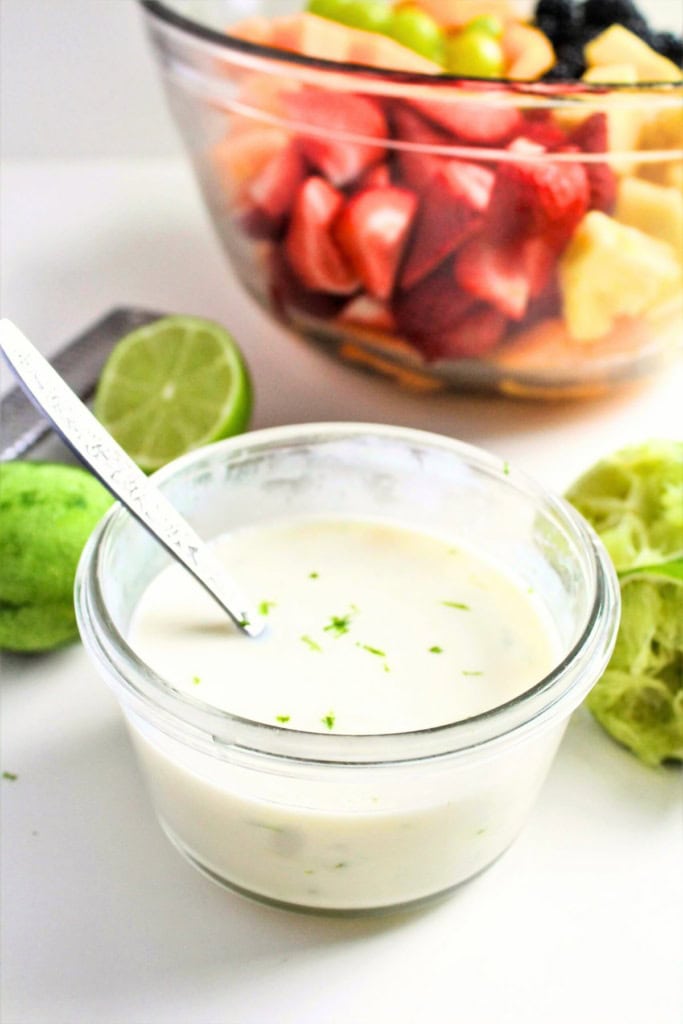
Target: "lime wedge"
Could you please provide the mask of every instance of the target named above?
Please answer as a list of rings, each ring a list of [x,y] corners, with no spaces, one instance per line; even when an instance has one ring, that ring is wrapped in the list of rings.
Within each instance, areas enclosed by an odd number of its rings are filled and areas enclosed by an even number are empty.
[[[241,432],[246,428],[252,408],[252,388],[245,362],[235,341],[223,327],[210,321],[190,316],[171,316],[154,322],[127,335],[116,345],[101,374],[94,405],[95,415],[135,462],[147,472],[152,472],[178,456],[204,445]]]

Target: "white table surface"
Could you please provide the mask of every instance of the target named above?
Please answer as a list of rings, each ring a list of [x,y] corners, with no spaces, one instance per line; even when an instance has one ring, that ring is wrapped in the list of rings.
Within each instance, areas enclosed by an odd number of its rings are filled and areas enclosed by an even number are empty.
[[[398,1024],[679,1024],[681,1012],[680,923],[683,910],[681,773],[649,771],[605,737],[582,708],[575,715],[528,827],[510,851],[484,874],[433,909],[388,919],[342,920],[307,917],[251,904],[214,886],[182,861],[156,826],[114,700],[77,645],[44,657],[2,657],[2,768],[19,776],[2,782],[2,862],[3,1024],[373,1024],[381,1020]],[[177,160],[8,163],[2,176],[2,310],[48,354],[108,309],[121,303],[205,315],[226,323],[238,337],[254,373],[257,401],[253,427],[300,421],[345,419],[390,422],[431,429],[487,447],[559,491],[601,454],[632,441],[682,433],[683,369],[679,366],[651,382],[598,401],[545,405],[457,395],[417,396],[335,363],[274,325],[240,292],[223,259],[186,166]],[[2,389],[11,383],[3,366]]]

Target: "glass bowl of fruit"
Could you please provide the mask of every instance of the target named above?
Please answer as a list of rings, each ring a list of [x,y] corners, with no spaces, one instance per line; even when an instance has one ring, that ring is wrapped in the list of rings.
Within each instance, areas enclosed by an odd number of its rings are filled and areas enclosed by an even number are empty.
[[[258,301],[297,333],[347,360],[421,389],[449,387],[542,398],[595,394],[653,371],[674,356],[683,335],[683,52],[680,37],[650,27],[630,0],[541,0],[533,10],[502,0],[313,0],[306,10],[275,0],[141,0],[169,98],[219,237],[241,282]]]

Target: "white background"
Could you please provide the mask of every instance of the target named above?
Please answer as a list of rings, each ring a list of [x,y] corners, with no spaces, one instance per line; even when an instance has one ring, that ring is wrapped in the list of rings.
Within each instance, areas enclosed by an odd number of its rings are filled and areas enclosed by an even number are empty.
[[[680,957],[682,823],[680,773],[648,771],[604,736],[583,710],[576,713],[529,825],[514,847],[493,868],[435,909],[382,921],[339,921],[301,917],[252,905],[217,889],[184,864],[157,829],[114,702],[77,645],[42,658],[2,658],[2,768],[18,774],[16,782],[2,781],[2,1024],[378,1024],[679,1024],[682,1003]],[[683,373],[676,367],[654,380],[593,402],[532,404],[454,395],[416,396],[334,363],[272,324],[243,294],[225,265],[164,106],[136,8],[130,0],[2,0],[4,174],[0,227],[3,308],[47,354],[116,303],[210,316],[231,326],[247,354],[256,384],[255,427],[300,420],[379,420],[433,429],[485,446],[559,491],[600,454],[647,436],[680,434]]]

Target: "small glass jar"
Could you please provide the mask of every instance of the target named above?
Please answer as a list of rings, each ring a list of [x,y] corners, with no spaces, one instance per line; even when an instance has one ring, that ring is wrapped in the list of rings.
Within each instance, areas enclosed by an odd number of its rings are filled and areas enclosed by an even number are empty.
[[[570,714],[603,672],[614,642],[619,612],[618,588],[610,560],[590,529],[569,506],[483,451],[437,435],[397,427],[357,424],[320,424],[273,428],[230,439],[191,453],[155,475],[156,483],[206,540],[236,529],[299,516],[373,517],[448,537],[482,553],[536,593],[552,617],[561,644],[556,666],[524,693],[497,708],[464,720],[414,732],[379,735],[317,734],[244,720],[177,690],[137,656],[128,643],[131,618],[145,588],[170,559],[126,511],[115,506],[98,527],[83,553],[76,584],[76,606],[81,635],[91,658],[120,701],[162,827],[179,850],[205,874],[236,891],[286,908],[340,914],[372,913],[417,906],[446,893],[493,862],[510,845],[524,823],[551,764]]]

